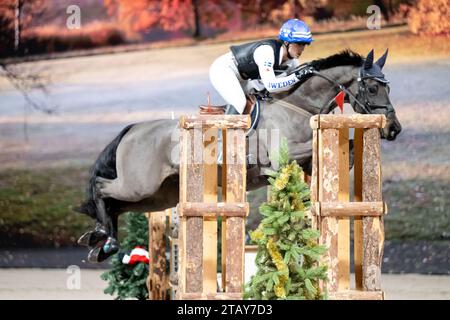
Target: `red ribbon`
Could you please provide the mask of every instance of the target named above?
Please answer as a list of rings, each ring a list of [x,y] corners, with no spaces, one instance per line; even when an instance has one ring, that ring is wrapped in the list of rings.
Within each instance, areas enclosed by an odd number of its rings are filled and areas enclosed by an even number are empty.
[[[340,91],[336,96],[334,99],[339,108],[340,108],[341,112],[342,113],[343,113],[343,109],[344,103],[345,93],[344,91]]]

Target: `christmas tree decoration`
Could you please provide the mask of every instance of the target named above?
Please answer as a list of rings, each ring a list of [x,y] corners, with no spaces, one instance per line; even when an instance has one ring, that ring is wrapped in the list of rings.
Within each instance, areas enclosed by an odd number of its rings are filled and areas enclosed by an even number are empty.
[[[141,246],[137,246],[131,251],[130,255],[125,254],[122,259],[122,263],[125,264],[129,265],[133,265],[140,262],[142,263],[149,264],[149,253],[146,249]]]
[[[289,162],[287,143],[285,139],[282,141],[278,157],[280,168],[277,172],[271,170],[269,181],[271,187],[270,200],[260,206],[260,212],[264,217],[256,230],[250,233],[251,240],[259,246],[255,261],[257,268],[257,272],[246,285],[244,297],[248,299],[326,299],[326,294],[320,290],[319,281],[325,281],[327,266],[320,264],[320,259],[326,250],[324,246],[318,244],[319,232],[311,228],[311,220],[306,214],[310,207],[310,191],[308,186],[304,181],[304,174],[301,168],[295,161]]]
[[[108,286],[104,291],[105,294],[109,294],[113,296],[117,299],[128,299],[133,298],[143,300],[148,299],[148,290],[146,282],[149,271],[148,258],[148,253],[145,248],[148,244],[148,221],[145,215],[141,213],[128,213],[125,219],[125,226],[122,230],[127,234],[122,241],[121,250],[118,254],[114,255],[111,260],[111,269],[102,274],[101,278],[108,282]]]

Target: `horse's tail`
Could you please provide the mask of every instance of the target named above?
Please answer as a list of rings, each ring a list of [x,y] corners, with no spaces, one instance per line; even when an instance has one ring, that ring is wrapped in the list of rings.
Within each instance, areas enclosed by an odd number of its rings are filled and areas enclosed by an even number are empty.
[[[112,140],[99,155],[96,161],[90,170],[89,182],[86,191],[86,200],[78,207],[74,208],[75,211],[86,214],[94,219],[97,219],[97,212],[95,202],[97,195],[95,191],[96,178],[100,176],[107,179],[113,179],[117,178],[116,163],[116,154],[117,148],[125,134],[135,125],[133,124],[127,126],[119,133],[117,137]]]

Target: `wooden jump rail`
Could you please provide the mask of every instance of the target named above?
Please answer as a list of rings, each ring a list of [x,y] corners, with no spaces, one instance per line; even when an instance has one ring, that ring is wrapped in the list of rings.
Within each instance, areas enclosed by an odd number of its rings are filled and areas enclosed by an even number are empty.
[[[312,217],[313,224],[320,232],[320,242],[329,248],[323,260],[328,266],[328,282],[321,284],[327,289],[330,299],[384,299],[384,294],[381,288],[381,266],[384,243],[384,234],[383,215],[387,213],[387,206],[382,202],[381,181],[380,128],[384,128],[386,121],[384,115],[318,115],[311,118],[310,124],[313,130],[313,160],[311,189]],[[354,201],[350,203],[349,136],[349,128],[354,128]],[[354,249],[355,289],[350,289],[350,218],[354,221]]]
[[[245,221],[250,209],[246,200],[246,143],[245,130],[250,127],[250,117],[238,115],[196,115],[180,117],[180,197],[177,209],[180,218],[179,239],[179,258],[177,299],[242,299],[243,294],[244,278]],[[217,146],[219,130],[221,130],[223,142],[222,187],[221,202],[218,202],[218,179]],[[218,292],[217,277],[217,266],[218,220],[221,216],[222,242],[221,254],[222,260],[222,292]]]

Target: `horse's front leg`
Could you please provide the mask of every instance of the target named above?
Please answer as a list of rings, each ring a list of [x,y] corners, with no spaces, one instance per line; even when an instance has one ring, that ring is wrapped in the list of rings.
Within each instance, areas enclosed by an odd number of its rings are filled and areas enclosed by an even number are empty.
[[[105,241],[101,241],[97,243],[95,247],[89,252],[88,257],[88,261],[96,263],[104,261],[112,255],[118,252],[119,248],[117,237],[117,222],[113,219],[117,219],[117,215],[112,216],[107,214],[104,201],[99,195],[95,195],[95,202],[97,213],[97,218],[105,229],[108,236]]]
[[[95,229],[91,231],[89,231],[85,233],[78,239],[77,243],[82,246],[91,247],[91,248],[97,246],[97,244],[103,241],[103,242],[108,238],[108,234],[105,228],[101,223],[97,221],[96,224]]]

